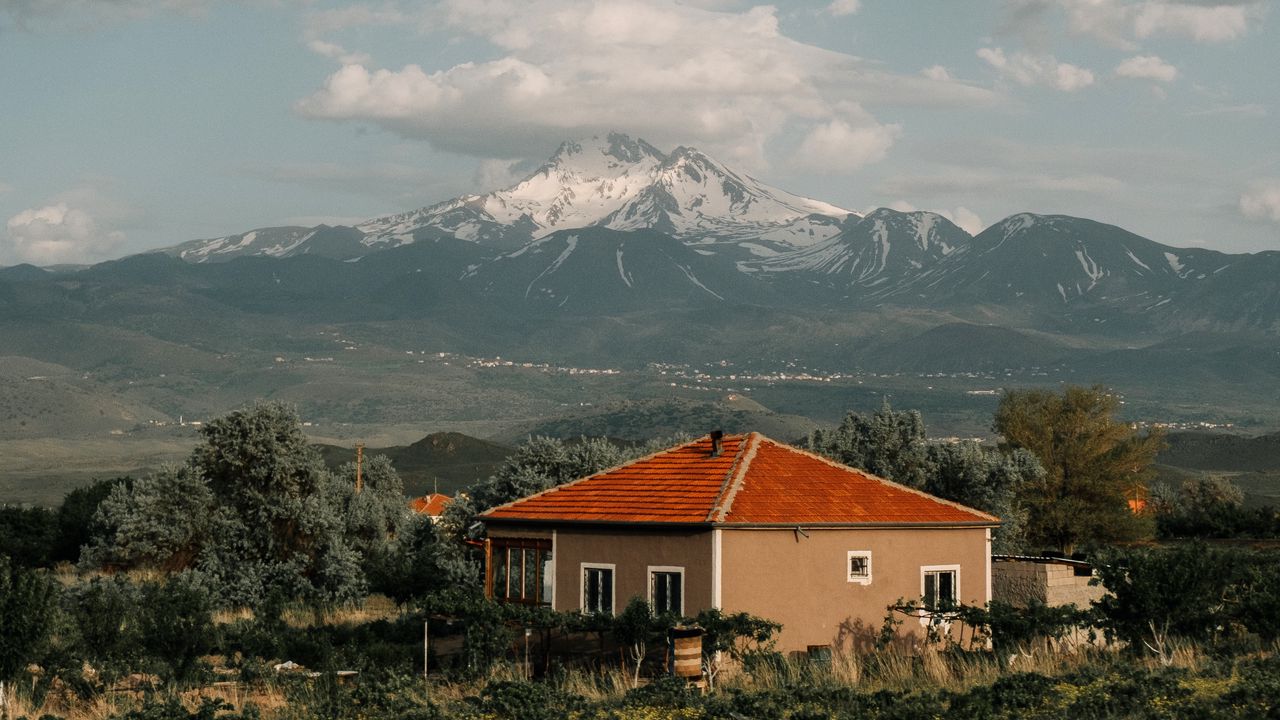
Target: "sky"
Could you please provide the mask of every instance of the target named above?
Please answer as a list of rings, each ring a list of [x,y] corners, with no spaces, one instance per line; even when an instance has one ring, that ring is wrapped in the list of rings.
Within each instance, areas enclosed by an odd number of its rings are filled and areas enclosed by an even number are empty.
[[[1280,249],[1280,7],[1269,0],[824,0],[758,5],[727,0],[485,0],[330,2],[323,0],[0,0],[0,265],[94,262],[187,241],[282,225],[348,224],[510,184],[553,153],[560,141],[618,130],[666,149],[691,145],[768,184],[860,212],[882,206],[942,212],[973,233],[1018,212],[1061,213],[1112,223],[1162,243],[1244,253]]]

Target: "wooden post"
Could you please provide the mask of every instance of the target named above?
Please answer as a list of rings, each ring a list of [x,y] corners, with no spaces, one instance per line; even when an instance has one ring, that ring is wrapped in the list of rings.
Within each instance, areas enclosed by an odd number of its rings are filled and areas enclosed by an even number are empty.
[[[428,681],[429,667],[429,620],[424,617],[423,655],[424,667],[423,675],[424,683]]]
[[[362,490],[362,465],[364,446],[363,442],[357,442],[355,447],[356,453],[356,468],[355,491],[358,495]]]

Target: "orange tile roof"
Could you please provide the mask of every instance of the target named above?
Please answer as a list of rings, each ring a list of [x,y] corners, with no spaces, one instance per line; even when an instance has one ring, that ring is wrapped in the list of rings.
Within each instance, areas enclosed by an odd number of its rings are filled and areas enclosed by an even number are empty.
[[[490,510],[481,516],[483,520],[515,521],[708,524],[731,526],[738,524],[792,525],[799,524],[997,524],[998,518],[883,479],[757,434],[724,436],[721,455],[710,457],[711,439],[705,437]]]
[[[448,504],[452,502],[454,498],[438,493],[433,493],[427,495],[411,499],[409,502],[409,506],[412,511],[419,514],[423,514],[431,516],[439,516]]]

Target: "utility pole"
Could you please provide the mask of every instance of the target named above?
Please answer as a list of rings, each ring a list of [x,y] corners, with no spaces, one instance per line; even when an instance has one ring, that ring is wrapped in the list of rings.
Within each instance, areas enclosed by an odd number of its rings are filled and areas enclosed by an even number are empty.
[[[355,447],[356,453],[356,468],[355,491],[358,495],[362,490],[362,466],[364,446],[363,442],[357,442]]]

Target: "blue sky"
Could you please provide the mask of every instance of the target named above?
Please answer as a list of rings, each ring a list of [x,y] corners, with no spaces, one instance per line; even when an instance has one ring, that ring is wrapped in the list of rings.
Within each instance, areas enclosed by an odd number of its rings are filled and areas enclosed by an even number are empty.
[[[972,231],[1020,211],[1080,215],[1116,224],[1166,244],[1236,251],[1280,250],[1280,18],[1267,0],[995,0],[963,3],[831,0],[760,6],[726,0],[457,0],[435,3],[388,0],[365,4],[298,0],[4,0],[0,16],[0,264],[86,262],[265,226],[352,222],[510,183],[564,140],[612,129],[643,137],[663,149],[690,144],[775,186],[861,211],[879,206],[939,210]]]

